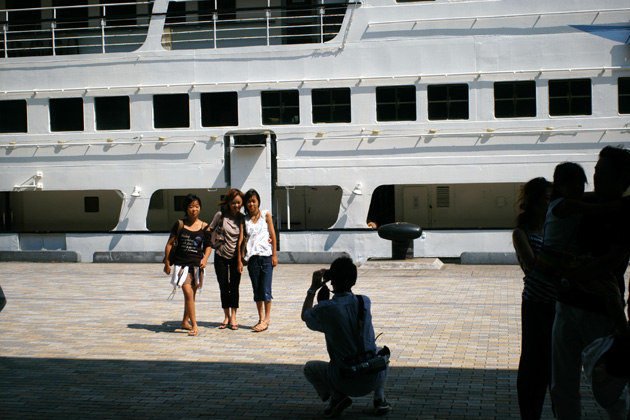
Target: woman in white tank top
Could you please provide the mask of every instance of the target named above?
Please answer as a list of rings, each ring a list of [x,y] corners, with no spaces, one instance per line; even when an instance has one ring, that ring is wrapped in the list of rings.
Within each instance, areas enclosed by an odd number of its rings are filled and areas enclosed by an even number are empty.
[[[245,195],[244,201],[246,214],[245,219],[245,233],[248,239],[244,260],[248,263],[247,267],[252,284],[254,297],[259,317],[258,325],[252,327],[254,331],[261,332],[268,329],[270,322],[270,317],[272,296],[271,289],[273,267],[277,266],[276,237],[271,214],[268,210],[260,210],[260,195],[251,188]]]

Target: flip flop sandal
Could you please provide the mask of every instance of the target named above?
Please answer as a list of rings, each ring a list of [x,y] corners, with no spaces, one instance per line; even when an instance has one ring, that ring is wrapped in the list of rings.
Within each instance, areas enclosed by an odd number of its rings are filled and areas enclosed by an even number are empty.
[[[269,323],[265,321],[261,321],[252,329],[256,332],[262,332],[268,329],[269,325]],[[259,327],[260,326],[262,327]]]

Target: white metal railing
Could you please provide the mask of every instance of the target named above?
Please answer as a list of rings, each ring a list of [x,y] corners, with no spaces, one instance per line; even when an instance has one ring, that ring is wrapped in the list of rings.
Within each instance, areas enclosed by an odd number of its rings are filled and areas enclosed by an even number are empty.
[[[477,20],[499,19],[506,18],[532,17],[539,18],[545,16],[551,16],[573,14],[595,14],[597,18],[600,14],[607,13],[616,13],[629,11],[630,8],[626,7],[625,8],[603,9],[576,10],[568,11],[529,12],[525,13],[498,14],[494,15],[464,16],[455,16],[435,18],[425,18],[405,20],[398,20],[374,22],[367,23],[369,27],[375,26],[396,24],[409,23],[440,22],[440,21]]]
[[[272,7],[246,8],[228,12],[215,11],[207,14],[190,11],[185,19],[180,16],[178,20],[169,22],[168,13],[162,44],[167,49],[224,48],[228,47],[323,43],[335,37],[339,31],[348,6],[359,4],[345,2],[325,4],[320,4],[312,7],[292,9],[284,7]]]
[[[149,25],[149,12],[152,1],[141,1],[125,3],[15,9],[0,11],[0,28],[2,32],[2,44],[0,50],[0,57],[36,56],[43,55],[59,55],[132,51],[138,48],[144,43]]]
[[[272,6],[231,10],[187,10],[183,14],[170,11],[160,14],[151,15],[152,1],[72,6],[47,7],[24,9],[0,10],[0,58],[25,56],[83,54],[135,51],[146,42],[150,20],[159,17],[163,20],[162,46],[167,49],[225,48],[242,46],[323,43],[333,38],[339,31],[348,6],[361,4],[357,2],[326,3],[322,0],[321,4],[311,7],[292,8]]]

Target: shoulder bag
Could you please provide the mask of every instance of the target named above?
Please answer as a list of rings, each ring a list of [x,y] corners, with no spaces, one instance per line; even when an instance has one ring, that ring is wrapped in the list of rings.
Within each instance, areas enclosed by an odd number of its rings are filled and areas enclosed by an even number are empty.
[[[364,324],[364,300],[362,295],[357,295],[359,303],[358,324],[358,331],[355,337],[359,352],[356,354],[344,359],[345,366],[340,368],[340,372],[342,379],[348,379],[377,373],[386,369],[389,363],[390,351],[386,345],[377,353],[371,351],[365,352],[365,344],[362,335]]]
[[[175,259],[176,249],[178,245],[179,236],[184,225],[183,220],[178,220],[178,225],[175,237],[175,240],[172,245],[167,259],[169,263],[169,265],[173,265],[174,257]]]
[[[215,216],[215,220],[213,220],[214,226],[209,229],[211,229],[210,244],[210,248],[217,249],[224,243],[225,239],[223,230],[224,230],[223,224],[224,220],[223,212],[221,211],[219,218]]]

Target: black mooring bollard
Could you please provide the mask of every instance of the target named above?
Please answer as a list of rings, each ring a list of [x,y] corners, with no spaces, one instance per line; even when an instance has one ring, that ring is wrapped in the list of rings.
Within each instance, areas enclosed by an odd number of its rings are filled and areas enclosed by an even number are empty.
[[[392,259],[398,260],[414,258],[414,251],[413,240],[419,238],[422,234],[422,230],[419,226],[409,223],[401,222],[383,225],[379,228],[378,233],[379,237],[392,241]]]

